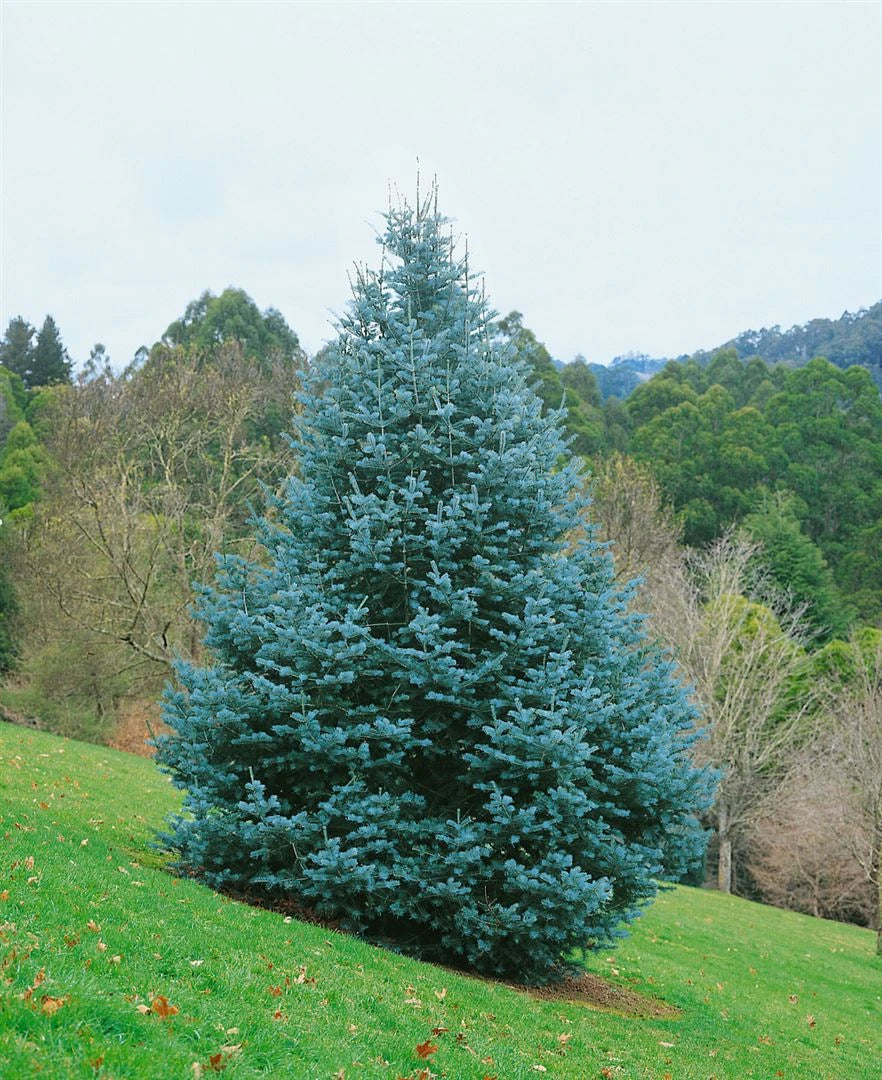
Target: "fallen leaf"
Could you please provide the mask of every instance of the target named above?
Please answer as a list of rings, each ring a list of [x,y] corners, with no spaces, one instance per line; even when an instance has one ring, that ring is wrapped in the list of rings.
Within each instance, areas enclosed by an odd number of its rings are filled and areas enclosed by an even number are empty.
[[[86,925],[87,929],[92,932],[100,932],[101,928],[94,920],[90,919]]]
[[[168,1018],[179,1013],[179,1008],[168,1001],[167,997],[160,995],[156,995],[151,1002],[151,1012],[155,1015],[161,1018]]]
[[[422,1059],[426,1060],[438,1051],[438,1046],[427,1040],[425,1043],[419,1044],[415,1047],[417,1055]]]
[[[436,990],[433,992],[438,1000],[441,1001],[446,997],[447,992],[447,988],[442,988],[440,991]]]
[[[665,1041],[660,1041],[659,1045],[668,1048],[672,1048],[676,1045],[674,1043]]]
[[[798,1003],[799,999],[796,994],[791,994],[788,999],[789,1003],[794,1005]]]
[[[110,962],[114,964],[120,964],[122,960],[122,956],[118,954],[110,957]]]
[[[150,1007],[143,1003],[141,1003],[136,1006],[137,1011],[143,1015],[150,1014],[151,1010]]]
[[[273,996],[281,996],[283,992],[282,987],[278,985],[270,985],[267,989],[269,993]]]
[[[9,889],[0,892],[0,901],[5,901],[9,899]]]
[[[41,1011],[48,1015],[52,1015],[64,1006],[67,1001],[67,997],[61,998],[54,997],[47,995],[43,995],[41,999]]]
[[[809,1028],[812,1029],[816,1026],[816,1020],[814,1015],[809,1014],[806,1018],[806,1022]]]

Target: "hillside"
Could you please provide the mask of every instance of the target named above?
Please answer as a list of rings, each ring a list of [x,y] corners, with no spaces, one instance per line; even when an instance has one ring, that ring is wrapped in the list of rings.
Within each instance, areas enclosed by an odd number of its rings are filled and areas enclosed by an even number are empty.
[[[157,1075],[192,1078],[223,1071],[229,1077],[276,1076],[329,1080],[451,1077],[457,1080],[520,1080],[533,1076],[630,1078],[875,1077],[882,1044],[882,983],[871,932],[683,887],[662,894],[617,952],[589,956],[587,968],[602,980],[604,1008],[516,990],[396,956],[324,928],[234,902],[190,881],[169,877],[150,843],[153,831],[180,800],[150,761],[0,723],[0,811],[4,874],[0,890],[0,1076],[149,1078]]]

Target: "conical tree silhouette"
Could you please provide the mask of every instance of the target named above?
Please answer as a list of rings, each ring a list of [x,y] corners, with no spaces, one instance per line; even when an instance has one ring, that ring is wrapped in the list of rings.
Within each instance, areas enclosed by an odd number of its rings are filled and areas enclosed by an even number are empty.
[[[655,891],[657,876],[680,870],[696,852],[700,835],[692,814],[707,796],[708,777],[690,766],[686,730],[695,720],[666,662],[651,649],[613,582],[609,556],[583,529],[584,487],[561,442],[559,417],[545,417],[518,364],[489,340],[488,310],[431,199],[388,212],[381,270],[359,272],[351,306],[304,395],[297,424],[302,466],[258,526],[265,557],[260,563],[224,556],[217,586],[204,592],[200,607],[214,664],[179,667],[183,689],[169,694],[164,716],[176,733],[160,742],[159,757],[188,795],[165,840],[181,863],[212,884],[294,899],[370,939],[428,958],[539,983],[554,978],[572,948],[607,944]]]

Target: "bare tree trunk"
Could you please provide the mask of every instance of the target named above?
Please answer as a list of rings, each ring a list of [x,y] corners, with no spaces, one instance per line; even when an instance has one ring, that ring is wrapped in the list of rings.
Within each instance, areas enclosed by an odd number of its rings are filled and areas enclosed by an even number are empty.
[[[721,804],[718,808],[718,836],[719,840],[717,886],[720,891],[726,893],[732,893],[732,843],[729,828],[729,817],[727,808]]]
[[[878,956],[882,957],[882,843],[877,853],[876,872],[877,900],[876,923],[877,928],[876,945],[876,952]]]

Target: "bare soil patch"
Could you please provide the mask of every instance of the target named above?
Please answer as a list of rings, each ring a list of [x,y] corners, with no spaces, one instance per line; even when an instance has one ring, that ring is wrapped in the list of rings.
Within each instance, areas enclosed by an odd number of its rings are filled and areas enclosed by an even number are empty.
[[[629,1016],[659,1019],[670,1019],[682,1015],[680,1010],[659,1000],[611,983],[599,976],[586,972],[578,976],[571,976],[547,986],[535,987],[515,985],[510,987],[539,1000],[557,1001],[610,1011]]]

